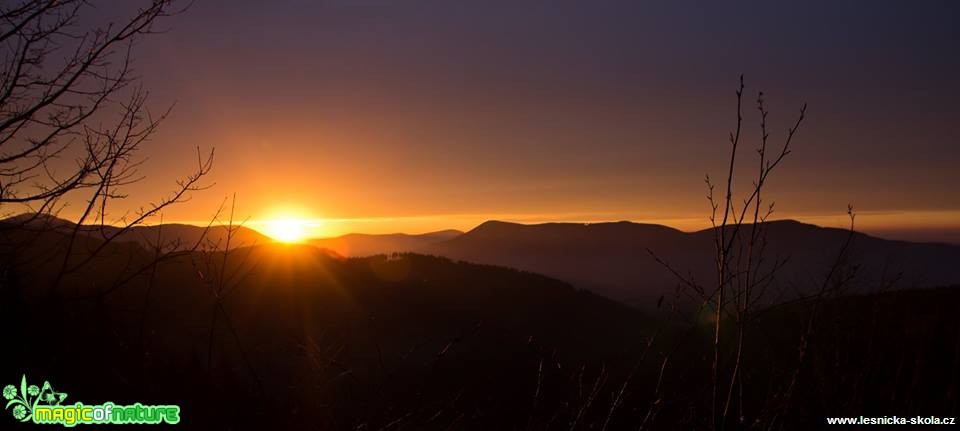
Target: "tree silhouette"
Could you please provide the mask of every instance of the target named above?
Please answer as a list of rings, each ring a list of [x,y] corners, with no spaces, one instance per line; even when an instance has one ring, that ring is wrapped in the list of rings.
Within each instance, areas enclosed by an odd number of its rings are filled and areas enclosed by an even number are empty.
[[[160,20],[180,12],[171,0],[152,0],[118,23],[96,25],[87,15],[95,5],[83,0],[30,0],[0,7],[0,216],[26,213],[17,219],[20,227],[41,222],[41,230],[49,229],[48,222],[67,206],[79,208],[79,214],[67,240],[67,252],[61,266],[61,273],[70,272],[90,260],[70,261],[81,225],[98,225],[101,242],[92,255],[129,228],[143,223],[166,207],[189,198],[190,193],[204,188],[200,181],[212,169],[213,151],[203,156],[198,147],[196,165],[189,174],[176,180],[171,193],[133,211],[116,214],[110,212],[110,203],[128,197],[124,187],[143,179],[138,169],[146,159],[139,152],[169,113],[169,108],[157,114],[151,113],[147,105],[148,93],[141,85],[133,67],[133,56],[138,40],[156,32]],[[107,226],[117,226],[121,229],[103,229]]]

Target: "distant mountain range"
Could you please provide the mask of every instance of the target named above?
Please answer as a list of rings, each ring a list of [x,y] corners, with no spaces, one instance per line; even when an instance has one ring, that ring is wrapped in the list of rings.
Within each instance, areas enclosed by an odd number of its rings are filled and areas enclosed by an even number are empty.
[[[458,237],[431,245],[416,251],[472,262],[507,266],[551,276],[610,297],[633,302],[649,303],[673,292],[678,283],[676,277],[654,259],[648,249],[683,274],[707,285],[714,282],[714,230],[710,229],[687,233],[661,225],[626,222],[579,224],[573,223],[552,223],[528,225],[495,221],[489,221]],[[886,240],[856,232],[848,253],[849,265],[858,267],[859,285],[875,287],[898,278],[898,287],[949,285],[960,282],[960,246],[932,243],[915,243]],[[775,258],[788,260],[779,273],[779,291],[786,296],[809,290],[822,281],[849,234],[848,230],[822,227],[788,220],[764,223],[768,241],[766,249],[767,262],[771,265]]]
[[[343,256],[356,257],[405,252],[435,255],[469,262],[509,267],[550,276],[614,299],[642,305],[655,304],[660,297],[674,294],[678,279],[652,257],[650,251],[682,274],[706,285],[714,283],[714,231],[710,229],[693,232],[684,232],[662,225],[627,222],[593,223],[550,223],[529,225],[497,221],[488,221],[467,232],[448,230],[415,235],[401,234],[354,234],[308,241],[313,245]],[[960,283],[960,246],[935,243],[916,243],[881,239],[857,232],[848,253],[848,268],[857,267],[856,284],[867,289],[883,286],[906,287],[942,286]],[[777,302],[811,290],[821,283],[849,233],[845,229],[825,228],[789,220],[764,223],[768,241],[766,252],[767,266],[777,259],[787,261],[779,271],[775,292],[767,299]],[[186,247],[201,241],[209,248],[222,248],[226,240],[226,227],[215,226],[207,230],[193,225],[167,224],[161,226],[137,226],[119,235],[116,240],[147,245],[154,243],[159,233],[165,243],[178,241]],[[234,234],[231,246],[237,247],[274,242],[256,230],[240,227]],[[63,220],[50,217],[28,221],[27,225],[36,229],[44,226],[68,233],[75,225]],[[82,226],[80,232],[98,239],[115,234],[116,227]],[[6,219],[3,224],[23,223],[23,219]]]
[[[678,283],[677,278],[650,255],[651,251],[682,274],[708,285],[714,282],[714,231],[710,229],[693,232],[685,232],[661,225],[626,222],[596,223],[551,223],[528,225],[498,221],[488,221],[465,233],[448,231],[419,235],[368,235],[354,234],[311,242],[346,256],[362,256],[400,252],[413,252],[436,255],[465,261],[510,267],[551,276],[609,297],[637,304],[653,304],[662,295],[672,295]],[[857,267],[856,284],[866,289],[882,286],[908,287],[950,285],[960,282],[960,246],[934,243],[916,243],[881,239],[857,232],[847,253],[847,268]],[[772,302],[790,298],[819,286],[837,256],[849,233],[846,229],[825,228],[790,220],[763,223],[768,239],[766,258],[771,265],[775,258],[787,261],[778,272],[777,290],[767,298]]]

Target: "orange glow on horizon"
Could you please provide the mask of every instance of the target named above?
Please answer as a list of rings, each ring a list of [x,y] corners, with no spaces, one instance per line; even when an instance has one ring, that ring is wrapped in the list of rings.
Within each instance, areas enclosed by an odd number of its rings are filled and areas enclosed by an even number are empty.
[[[263,222],[263,233],[280,242],[289,243],[296,243],[304,241],[308,237],[307,228],[308,221],[303,220],[286,218],[282,219],[271,220]]]
[[[325,235],[325,220],[309,216],[312,212],[299,207],[283,206],[261,214],[247,223],[249,227],[266,235],[278,242],[287,243],[300,243]]]

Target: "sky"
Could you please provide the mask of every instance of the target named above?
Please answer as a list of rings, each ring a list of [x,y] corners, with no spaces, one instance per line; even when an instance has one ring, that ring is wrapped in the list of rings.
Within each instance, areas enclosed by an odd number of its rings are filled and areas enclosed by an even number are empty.
[[[767,196],[776,202],[775,218],[795,218],[827,226],[844,226],[847,203],[855,205],[859,229],[885,237],[960,242],[960,198],[956,192],[960,154],[960,57],[955,54],[960,42],[960,6],[955,2],[718,2],[562,1],[417,1],[362,0],[249,2],[198,0],[187,12],[162,22],[168,31],[148,37],[135,47],[135,65],[157,110],[175,103],[174,111],[143,152],[149,157],[126,205],[141,205],[173,188],[174,180],[194,167],[196,147],[217,150],[211,188],[164,212],[164,221],[204,222],[224,199],[236,193],[236,216],[252,225],[280,217],[309,218],[312,234],[325,236],[357,231],[372,233],[467,229],[489,218],[523,222],[628,220],[663,223],[690,230],[708,225],[704,174],[722,177],[729,148],[726,135],[735,127],[738,75],[745,74],[743,168],[753,170],[760,129],[754,101],[762,90],[768,103],[771,145],[780,146],[802,103],[808,103],[807,117],[783,166],[770,177]],[[123,15],[103,4],[95,13],[108,17]]]

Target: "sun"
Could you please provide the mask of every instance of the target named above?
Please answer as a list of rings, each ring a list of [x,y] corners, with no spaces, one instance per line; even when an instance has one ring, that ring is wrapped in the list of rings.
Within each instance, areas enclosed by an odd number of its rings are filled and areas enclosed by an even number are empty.
[[[287,243],[294,243],[301,242],[307,239],[308,233],[309,222],[305,220],[288,218],[270,220],[265,222],[265,233],[276,241]]]

